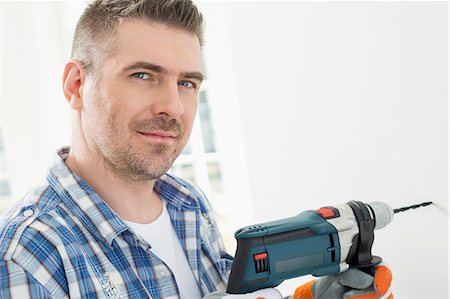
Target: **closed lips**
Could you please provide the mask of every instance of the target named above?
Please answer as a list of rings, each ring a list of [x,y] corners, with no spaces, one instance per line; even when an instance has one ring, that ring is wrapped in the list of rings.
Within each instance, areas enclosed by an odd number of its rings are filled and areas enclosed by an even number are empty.
[[[151,135],[160,137],[164,137],[175,138],[176,136],[176,134],[172,132],[162,131],[152,131],[148,132],[138,132],[144,135]]]

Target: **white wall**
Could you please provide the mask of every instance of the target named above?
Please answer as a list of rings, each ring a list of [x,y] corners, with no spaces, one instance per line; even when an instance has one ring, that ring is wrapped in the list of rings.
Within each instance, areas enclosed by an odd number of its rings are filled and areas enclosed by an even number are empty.
[[[38,183],[37,179],[45,179],[45,174],[56,149],[70,143],[70,111],[62,92],[62,75],[65,63],[69,57],[72,37],[71,33],[76,23],[73,16],[79,17],[83,2],[14,2],[2,2],[1,26],[1,56],[2,60],[1,71],[1,123],[3,138],[5,145],[5,160],[6,174],[11,184],[11,200],[17,200],[28,190],[33,186]],[[0,210],[8,208],[1,206],[11,202],[0,200]]]
[[[207,37],[206,56],[210,96],[216,103],[217,134],[221,135],[221,149],[228,160],[226,172],[235,171],[236,176],[226,175],[228,182],[238,182],[230,200],[231,210],[236,209],[237,226],[255,219],[259,222],[291,216],[304,210],[355,199],[366,201],[383,200],[395,207],[431,200],[437,205],[397,215],[392,225],[376,233],[374,253],[381,255],[390,265],[394,272],[394,290],[397,298],[448,298],[448,235],[448,79],[447,2],[317,2],[237,2],[200,2],[207,21]],[[4,2],[2,16],[2,122],[9,174],[12,178],[14,199],[24,193],[45,170],[49,159],[57,146],[69,143],[70,127],[70,114],[61,92],[60,79],[70,46],[70,39],[61,28],[61,23],[73,26],[83,4],[47,2]],[[304,278],[283,283],[281,289],[287,294]],[[247,176],[250,182],[250,197],[246,193]],[[50,110],[55,122],[46,120]]]
[[[448,8],[446,2],[236,2],[201,2],[207,19],[207,28],[225,28],[219,37],[215,31],[208,31],[207,39],[208,55],[217,59],[229,61],[234,82],[221,81],[234,91],[239,107],[235,112],[242,126],[246,165],[248,171],[255,218],[258,222],[291,216],[304,210],[355,199],[363,201],[385,201],[396,207],[433,200],[434,206],[397,215],[391,225],[377,233],[373,252],[382,256],[394,272],[394,289],[396,298],[448,298],[449,263],[448,168]],[[283,291],[289,291],[302,279],[282,284]],[[209,75],[211,83],[220,75],[220,69],[214,69]]]

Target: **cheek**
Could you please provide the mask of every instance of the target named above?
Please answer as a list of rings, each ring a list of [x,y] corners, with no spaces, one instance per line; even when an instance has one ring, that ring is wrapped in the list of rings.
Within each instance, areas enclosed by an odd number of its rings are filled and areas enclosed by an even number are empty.
[[[122,114],[127,111],[125,107],[117,106],[111,104],[103,99],[97,98],[88,108],[85,113],[86,123],[87,129],[91,131],[98,139],[114,139],[117,141],[117,136],[121,136],[122,140],[125,136],[123,135],[128,133],[128,124],[126,116]]]
[[[104,116],[104,112],[100,113],[101,110],[106,111],[100,107],[98,99],[90,99],[84,102],[83,110],[81,116],[83,125],[85,129],[87,135],[98,136],[101,132],[105,122]]]
[[[103,118],[107,130],[122,131],[120,132],[128,131],[130,122],[131,116],[139,110],[138,104],[134,101],[126,100],[130,98],[121,91],[114,89],[105,94],[105,96],[100,100],[104,103],[99,106],[99,117]]]

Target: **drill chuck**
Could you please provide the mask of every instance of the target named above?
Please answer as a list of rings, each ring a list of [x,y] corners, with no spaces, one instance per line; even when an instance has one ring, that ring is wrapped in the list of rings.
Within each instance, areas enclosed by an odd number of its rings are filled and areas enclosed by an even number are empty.
[[[373,213],[373,217],[375,224],[375,225],[374,229],[377,230],[383,228],[393,220],[394,214],[394,210],[389,204],[381,202],[372,202],[366,204],[369,208],[369,212]]]

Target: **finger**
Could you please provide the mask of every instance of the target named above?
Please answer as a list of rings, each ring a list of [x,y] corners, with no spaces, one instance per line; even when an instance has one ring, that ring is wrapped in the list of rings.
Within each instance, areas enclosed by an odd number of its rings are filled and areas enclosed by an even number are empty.
[[[346,299],[394,299],[393,295],[392,293],[387,296],[379,296],[375,291],[368,293],[364,293],[364,291],[359,291],[360,292],[358,295],[358,291],[351,291],[346,293],[343,298]]]
[[[341,272],[341,277],[339,279],[342,285],[347,286],[354,289],[360,289],[360,290],[368,288],[372,286],[374,281],[374,277],[358,269],[354,268],[350,268],[350,269],[342,273]]]
[[[373,287],[370,287],[370,288],[363,290],[351,290],[345,293],[343,296],[344,299],[379,299],[379,297]]]
[[[314,283],[316,283],[316,280],[313,280],[301,286],[296,289],[294,295],[293,294],[293,299],[314,299],[313,290]]]
[[[353,290],[349,291],[344,294],[344,299],[393,299],[393,295],[391,292],[391,288],[392,274],[390,270],[387,266],[382,265],[376,267],[374,282],[373,286],[368,289],[364,290]]]
[[[379,293],[379,297],[385,299],[391,299],[393,298],[391,286],[392,278],[392,273],[390,269],[386,266],[385,267],[384,265],[376,267],[376,269],[374,281],[374,286],[378,293]]]
[[[384,296],[380,296],[374,291],[368,293],[361,290],[357,290],[359,291],[352,291],[345,293],[343,298],[346,299],[394,299],[393,294],[389,294],[389,296],[385,297]]]

